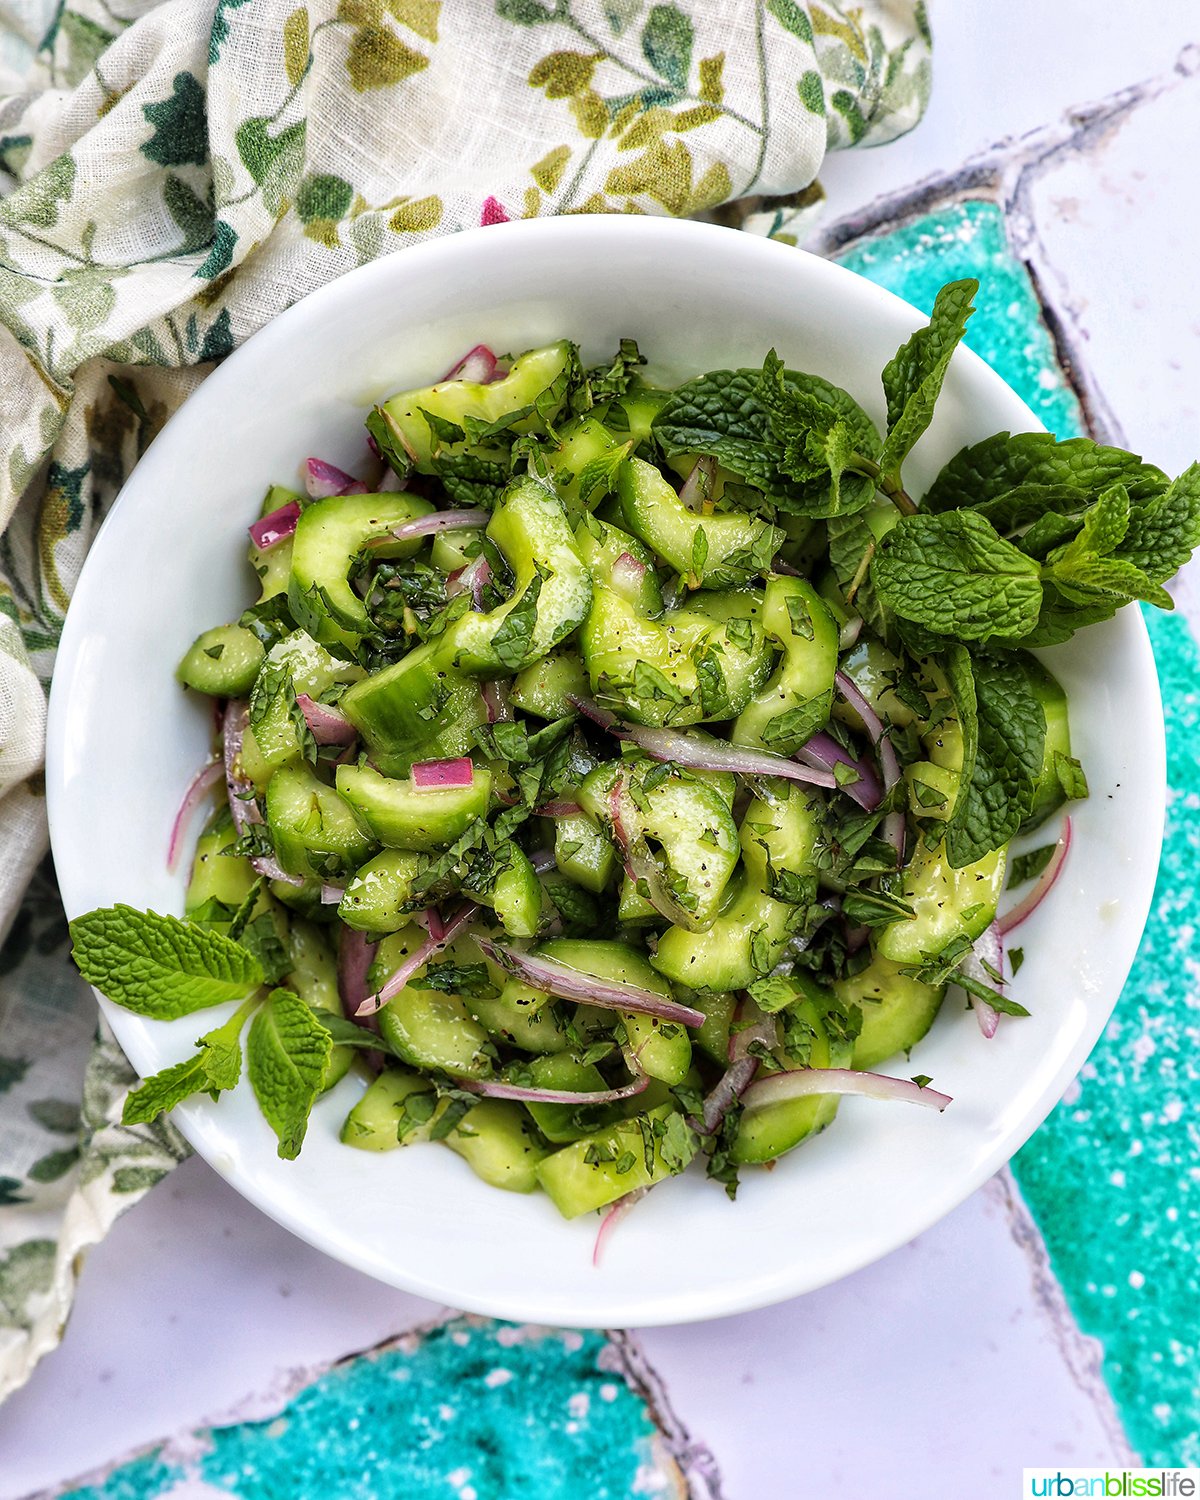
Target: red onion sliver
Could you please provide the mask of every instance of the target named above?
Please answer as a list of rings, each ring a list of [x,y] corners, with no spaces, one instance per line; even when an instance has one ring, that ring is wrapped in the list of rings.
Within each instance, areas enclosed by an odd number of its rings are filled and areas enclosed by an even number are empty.
[[[360,1010],[367,996],[367,976],[375,957],[377,945],[357,930],[342,926],[340,932],[337,969],[338,989],[343,1011],[346,1018],[364,1025],[365,1029],[378,1032],[378,1023],[371,1017],[361,1018]]]
[[[279,863],[277,859],[271,856],[253,856],[250,862],[256,872],[269,880],[281,883],[298,888],[303,887],[304,881],[302,877],[288,874]]]
[[[858,640],[864,625],[863,619],[859,616],[852,616],[841,628],[839,634],[839,651],[843,652],[851,650]]]
[[[481,683],[481,694],[483,698],[489,724],[512,722],[513,716],[508,687],[503,681],[491,680]]]
[[[532,853],[529,857],[530,863],[535,872],[539,874],[545,873],[552,869],[556,868],[556,858],[553,849],[543,849]]]
[[[729,1111],[750,1085],[758,1069],[759,1058],[749,1051],[752,1042],[760,1042],[768,1049],[773,1048],[778,1042],[777,1025],[773,1016],[765,1015],[748,996],[743,1003],[742,1018],[750,1023],[732,1036],[730,1047],[730,1065],[704,1100],[702,1118],[688,1121],[702,1135],[712,1135],[719,1129]]]
[[[325,883],[321,885],[320,899],[321,905],[338,905],[345,895],[345,887]]]
[[[470,590],[474,609],[483,610],[483,591],[491,577],[491,567],[482,553],[464,568],[448,575],[446,593],[449,599],[466,589]]]
[[[296,502],[290,501],[252,524],[248,529],[250,537],[255,547],[260,551],[265,551],[293,534],[300,515],[300,507]]]
[[[453,380],[460,380],[487,385],[501,376],[503,372],[499,371],[496,356],[488,346],[480,344],[468,351],[436,384],[441,384]]]
[[[1059,878],[1072,843],[1072,820],[1069,815],[1064,818],[1063,831],[1048,863],[1029,893],[1008,912],[1000,916],[996,924],[998,934],[1002,938],[1015,929],[1034,912]]]
[[[610,579],[613,589],[622,594],[629,594],[640,588],[646,573],[646,565],[627,552],[622,552],[614,562],[611,572]]]
[[[316,742],[321,745],[351,745],[357,737],[357,730],[339,711],[315,700],[306,694],[297,694],[296,701]]]
[[[1004,989],[1004,945],[998,922],[993,922],[975,943],[971,953],[961,967],[972,977],[984,984],[993,983],[1002,994]],[[976,995],[972,995],[972,1003],[981,1033],[988,1040],[995,1035],[999,1021],[999,1013],[990,1003]],[[985,965],[1000,978],[995,980]]]
[[[582,812],[580,804],[569,801],[550,801],[535,809],[536,815],[555,819],[576,816]]]
[[[251,826],[262,822],[255,796],[254,784],[241,775],[238,766],[248,719],[248,706],[244,700],[229,700],[222,722],[223,759],[228,805],[239,837],[245,834]],[[289,875],[272,856],[255,856],[250,861],[257,874],[299,888],[305,883],[301,877]]]
[[[437,941],[441,940],[445,931],[445,924],[438,909],[434,907],[429,907],[424,914],[424,924],[430,937]]]
[[[604,1008],[657,1016],[662,1020],[694,1027],[703,1025],[704,1013],[633,984],[599,979],[546,956],[527,953],[477,937],[477,944],[487,957],[536,988],[559,997]]]
[[[402,541],[452,530],[479,529],[486,527],[491,518],[489,512],[481,509],[463,509],[459,510],[436,511],[404,522],[395,527],[388,535],[393,539]]]
[[[425,791],[470,788],[474,779],[474,766],[470,757],[459,758],[416,762],[411,766],[411,778],[415,791]]]
[[[702,735],[621,723],[589,700],[572,696],[570,701],[589,718],[619,738],[626,739],[637,745],[652,759],[676,764],[688,769],[705,770],[753,776],[762,775],[775,776],[830,788],[837,784],[832,774],[769,752],[734,746]]]
[[[603,1218],[599,1227],[593,1249],[592,1262],[594,1268],[598,1268],[605,1245],[618,1225],[638,1201],[649,1191],[649,1187],[642,1187],[632,1191],[615,1201],[608,1209]]]
[[[618,1088],[595,1091],[572,1091],[514,1085],[500,1080],[456,1080],[455,1087],[485,1097],[514,1100],[520,1102],[562,1104],[577,1106],[600,1105],[622,1101],[637,1096],[646,1090],[650,1081],[648,1075],[640,1075],[629,1084]]]
[[[208,792],[223,778],[223,765],[219,762],[212,762],[201,768],[192,778],[176,813],[170,834],[167,856],[167,871],[173,873],[177,866],[187,826],[196,808]]]
[[[480,909],[475,903],[467,902],[443,928],[440,938],[431,935],[406,959],[378,992],[365,998],[354,1012],[356,1017],[374,1014],[405,988],[412,976],[464,929]]]
[[[840,763],[853,768],[858,774],[858,780],[847,783],[839,788],[867,811],[875,810],[884,795],[878,778],[868,762],[857,758],[847,751],[830,735],[820,730],[795,752],[796,759],[807,765],[829,772],[836,786],[836,776],[832,776],[833,768]]]
[[[367,493],[367,486],[336,466],[311,456],[306,462],[306,488],[309,495],[315,499],[346,494]]]
[[[884,1100],[908,1102],[943,1111],[952,1101],[951,1097],[927,1087],[922,1087],[911,1081],[874,1073],[840,1069],[807,1068],[773,1074],[755,1081],[742,1097],[746,1108],[757,1107],[800,1097],[821,1094],[858,1095]]]
[[[846,671],[838,670],[835,676],[835,683],[841,695],[846,702],[861,718],[865,728],[873,743],[878,744],[884,733],[884,726],[878,714]]]

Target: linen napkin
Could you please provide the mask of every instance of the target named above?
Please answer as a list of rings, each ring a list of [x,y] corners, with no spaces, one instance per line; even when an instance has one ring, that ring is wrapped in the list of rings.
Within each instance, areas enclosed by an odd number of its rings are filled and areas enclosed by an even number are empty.
[[[722,215],[762,233],[791,236],[820,191],[813,187],[826,149],[883,143],[915,125],[928,98],[930,37],[922,0],[667,0],[216,0],[0,0],[0,533],[0,939],[0,1154],[0,1396],[17,1387],[62,1334],[83,1252],[187,1150],[173,1127],[125,1128],[118,1122],[131,1071],[108,1033],[96,1034],[94,1000],[69,966],[65,924],[49,867],[42,781],[46,691],[69,598],[96,528],[145,446],[216,361],[296,299],[351,268],[420,240],[509,219],[570,212],[702,213],[733,203]]]

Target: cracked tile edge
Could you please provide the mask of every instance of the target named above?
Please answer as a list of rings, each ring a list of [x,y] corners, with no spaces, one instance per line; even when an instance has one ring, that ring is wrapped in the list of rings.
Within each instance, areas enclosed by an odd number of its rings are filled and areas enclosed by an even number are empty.
[[[1002,1212],[1010,1234],[1028,1268],[1035,1304],[1045,1319],[1073,1384],[1094,1411],[1111,1450],[1104,1461],[1135,1468],[1142,1460],[1129,1443],[1117,1406],[1103,1374],[1104,1350],[1099,1340],[1084,1334],[1071,1310],[1064,1291],[1055,1273],[1043,1237],[1022,1196],[1008,1166],[986,1183],[982,1191]]]
[[[724,1500],[720,1470],[715,1456],[708,1446],[694,1438],[673,1407],[665,1384],[642,1347],[634,1331],[606,1329],[607,1344],[600,1357],[601,1365],[622,1376],[632,1389],[645,1403],[655,1426],[664,1437],[667,1451],[680,1470],[687,1485],[687,1500]]]

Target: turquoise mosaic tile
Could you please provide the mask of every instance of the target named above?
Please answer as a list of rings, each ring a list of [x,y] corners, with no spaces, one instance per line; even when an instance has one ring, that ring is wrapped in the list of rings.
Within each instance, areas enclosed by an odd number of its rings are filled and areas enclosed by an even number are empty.
[[[618,1372],[612,1345],[603,1333],[523,1328],[476,1318],[460,1318],[344,1362],[316,1376],[269,1418],[209,1428],[117,1465],[99,1480],[62,1492],[71,1500],[155,1500],[173,1494],[202,1494],[205,1500],[538,1500],[623,1500],[632,1495],[682,1498],[687,1486],[664,1446],[646,1405]]]
[[[1080,405],[1057,364],[1054,344],[1041,318],[1038,300],[1027,271],[1008,246],[1002,211],[991,201],[972,199],[947,205],[883,235],[860,241],[837,256],[838,261],[928,312],[940,287],[947,281],[974,276],[981,282],[975,313],[968,326],[966,343],[1006,378],[1049,430],[1063,437],[1084,430]]]
[[[1200,653],[1186,620],[1146,609],[1165,705],[1170,793],[1164,851],[1149,924],[1114,1017],[1076,1084],[1014,1161],[1014,1173],[1044,1236],[1056,1272],[1081,1327],[1104,1347],[1104,1371],[1132,1445],[1151,1466],[1200,1464],[1200,1323],[1195,1274],[1200,1257],[1200,1069],[1196,1061],[1200,1032],[1200,726]],[[1001,212],[990,201],[958,202],[854,246],[838,259],[927,311],[944,280],[977,274],[983,284],[967,341],[1017,390],[1051,429],[1064,436],[1083,431],[1081,408],[1059,369],[1028,273],[1007,246]]]

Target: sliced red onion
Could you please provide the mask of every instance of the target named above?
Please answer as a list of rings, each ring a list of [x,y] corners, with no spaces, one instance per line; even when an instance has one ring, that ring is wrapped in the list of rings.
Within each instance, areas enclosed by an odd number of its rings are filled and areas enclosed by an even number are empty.
[[[340,930],[337,970],[338,989],[343,1011],[346,1018],[364,1025],[366,1029],[378,1032],[378,1023],[371,1017],[361,1020],[361,1009],[367,997],[367,976],[375,957],[377,945],[357,930],[342,926]]]
[[[431,907],[417,920],[424,925],[429,935],[436,941],[441,941],[445,931],[445,924],[439,910],[435,907]]]
[[[1071,846],[1072,838],[1072,820],[1069,815],[1064,818],[1063,830],[1048,863],[1027,895],[1010,910],[999,918],[996,924],[998,935],[1002,938],[1015,929],[1033,913],[1053,887],[1060,875]]]
[[[385,465],[381,476],[373,488],[373,493],[389,493],[402,492],[408,488],[408,478],[399,474],[389,465]]]
[[[531,866],[537,874],[545,873],[552,869],[556,868],[556,858],[553,849],[544,849],[530,853],[529,858]]]
[[[311,498],[317,499],[346,494],[368,493],[366,485],[341,469],[316,457],[310,457],[306,462],[306,489]]]
[[[839,788],[867,811],[872,811],[882,799],[883,791],[875,771],[866,760],[856,758],[825,731],[818,731],[795,752],[796,758],[805,764],[832,773],[835,766],[840,763],[850,767],[858,773],[858,779]]]
[[[702,1135],[712,1135],[717,1132],[729,1111],[750,1085],[758,1069],[759,1057],[750,1051],[751,1044],[757,1042],[769,1050],[778,1043],[777,1027],[774,1017],[762,1013],[748,996],[743,1003],[742,1018],[750,1023],[734,1034],[730,1044],[730,1065],[704,1100],[702,1118],[688,1123]]]
[[[994,922],[975,943],[972,950],[959,967],[966,976],[984,985],[995,985],[1002,993],[1005,983],[1003,976],[1004,950],[998,922]],[[971,1001],[981,1033],[989,1040],[995,1035],[999,1021],[999,1013],[988,1001],[973,993]],[[989,967],[995,974],[988,972]],[[993,975],[1001,976],[998,980]]]
[[[650,1190],[647,1185],[634,1190],[615,1201],[608,1209],[603,1218],[599,1227],[593,1249],[592,1262],[594,1268],[598,1268],[604,1248],[615,1229],[632,1208]]]
[[[843,699],[859,714],[879,756],[885,796],[898,784],[901,774],[898,758],[880,717],[847,673],[839,670],[834,679]],[[886,815],[883,827],[883,837],[896,851],[898,867],[903,863],[906,827],[902,811],[894,811]]]
[[[474,767],[470,756],[461,758],[415,762],[411,768],[411,778],[415,791],[425,791],[468,788],[472,786],[474,777]]]
[[[337,710],[315,700],[306,694],[297,694],[296,701],[316,742],[321,745],[351,745],[357,737],[357,729]]]
[[[253,856],[250,862],[256,872],[269,880],[285,884],[297,888],[303,887],[304,881],[302,877],[288,874],[274,856]]]
[[[707,514],[711,510],[713,489],[718,464],[715,455],[706,455],[699,458],[679,492],[679,499],[686,508],[694,512]]]
[[[576,1106],[600,1105],[618,1102],[637,1096],[646,1090],[650,1080],[644,1073],[622,1087],[597,1091],[572,1091],[514,1085],[500,1080],[456,1080],[455,1087],[485,1097],[514,1100],[519,1102],[561,1104]]]
[[[805,576],[801,571],[783,560],[777,558],[772,562],[771,571],[779,575],[801,578]]]
[[[611,572],[611,582],[614,589],[621,593],[629,593],[639,588],[643,581],[647,570],[645,564],[627,552],[622,552],[614,562]]]
[[[878,744],[884,733],[884,726],[878,714],[846,671],[838,670],[835,676],[835,683],[841,695],[846,702],[861,718],[868,734],[874,744]]]
[[[841,628],[839,634],[839,652],[845,652],[851,650],[858,640],[864,625],[863,619],[859,616],[852,616]]]
[[[460,380],[487,385],[505,373],[499,370],[496,355],[488,346],[480,344],[468,351],[436,384],[441,384],[453,380]]]
[[[742,1097],[747,1109],[812,1095],[858,1095],[884,1100],[908,1102],[943,1111],[953,1101],[950,1096],[910,1081],[870,1072],[839,1069],[807,1068],[773,1074],[755,1081]]]
[[[476,915],[479,909],[475,903],[467,902],[443,928],[440,936],[435,938],[432,934],[405,960],[377,993],[366,997],[356,1009],[355,1017],[374,1014],[405,988],[411,977],[460,933]]]
[[[571,700],[585,715],[617,737],[630,740],[654,760],[676,764],[688,769],[727,772],[749,776],[776,776],[832,789],[837,784],[832,774],[773,753],[729,745],[722,741],[696,734],[622,723],[589,700],[573,696]]]
[[[451,598],[467,589],[470,590],[474,609],[483,610],[483,591],[491,577],[491,567],[482,553],[465,567],[448,575],[446,591],[447,597]]]
[[[196,808],[207,794],[223,778],[224,768],[220,762],[212,762],[199,770],[192,778],[176,813],[170,833],[167,856],[167,871],[173,873],[177,866],[187,826]]]
[[[239,836],[244,835],[250,826],[262,821],[255,799],[255,788],[249,780],[242,776],[238,768],[245,732],[248,722],[248,704],[242,700],[230,700],[226,707],[222,723],[223,757],[228,802],[235,829]]]
[[[300,507],[296,502],[290,501],[258,520],[248,527],[250,537],[255,547],[260,551],[265,551],[293,534],[300,515]]]
[[[321,905],[339,905],[345,894],[345,887],[339,886],[335,884],[323,883],[321,887],[320,900]]]
[[[693,1027],[702,1025],[705,1018],[703,1013],[636,985],[599,979],[544,955],[528,954],[483,938],[476,938],[477,944],[487,957],[536,988],[559,997],[603,1008],[656,1016],[661,1020]]]
[[[437,511],[406,521],[393,528],[389,535],[393,539],[402,541],[454,530],[475,529],[486,527],[491,518],[489,512],[481,509],[462,509],[458,510]]]
[[[512,722],[514,716],[512,711],[508,687],[503,681],[489,680],[481,684],[481,691],[489,724]]]
[[[537,815],[554,819],[577,816],[583,811],[579,803],[568,801],[550,801],[535,809]]]
[[[864,925],[848,926],[846,930],[846,944],[848,952],[852,954],[859,952],[868,942],[870,935],[870,928]]]

